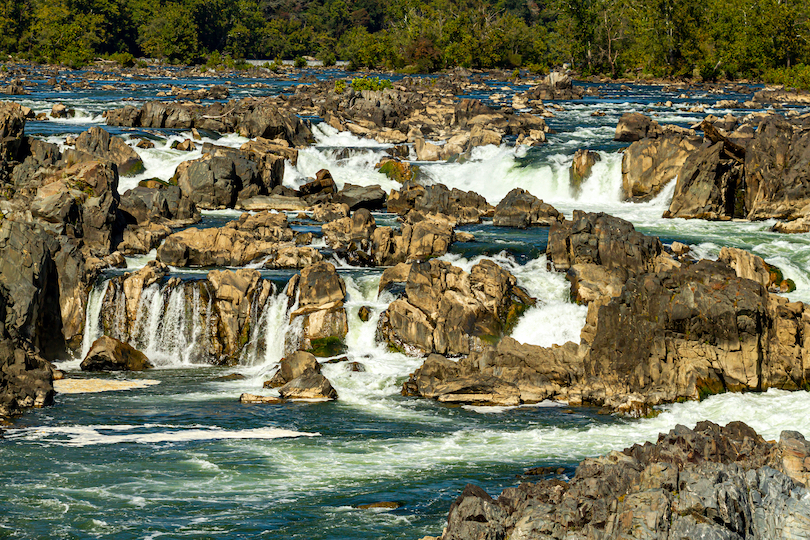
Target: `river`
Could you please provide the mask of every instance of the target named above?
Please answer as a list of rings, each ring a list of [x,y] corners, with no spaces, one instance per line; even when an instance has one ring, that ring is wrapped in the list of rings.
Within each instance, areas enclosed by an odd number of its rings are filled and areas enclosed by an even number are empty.
[[[242,405],[238,398],[242,392],[262,393],[262,383],[276,370],[290,326],[283,289],[292,272],[264,272],[278,287],[264,307],[237,367],[225,368],[201,364],[195,351],[196,330],[180,297],[155,286],[143,296],[141,330],[131,341],[150,356],[158,368],[141,374],[82,374],[77,358],[57,363],[71,377],[150,381],[145,387],[116,392],[57,394],[55,407],[29,411],[12,422],[0,442],[0,538],[159,538],[414,539],[440,534],[450,505],[467,483],[476,483],[493,495],[519,482],[528,467],[551,467],[560,478],[571,477],[579,460],[649,440],[681,423],[691,427],[699,420],[744,421],[770,440],[786,428],[810,435],[810,393],[719,394],[700,402],[667,405],[656,418],[634,420],[551,402],[515,408],[453,407],[400,395],[402,384],[422,361],[389,351],[374,340],[377,319],[394,297],[376,294],[381,270],[351,268],[342,261],[333,260],[347,284],[349,321],[348,358],[363,365],[365,372],[350,371],[345,363],[325,364],[323,371],[341,397],[337,402]],[[790,299],[810,302],[810,234],[785,235],[769,232],[772,222],[715,222],[663,219],[675,183],[647,204],[621,202],[621,144],[611,141],[622,112],[643,111],[660,122],[689,126],[705,116],[684,110],[699,104],[707,105],[705,114],[745,113],[711,108],[718,99],[749,99],[751,94],[682,94],[658,87],[605,85],[602,97],[563,103],[548,122],[553,131],[546,146],[528,149],[509,146],[477,148],[468,162],[420,164],[428,179],[481,194],[494,205],[514,187],[525,188],[570,217],[574,209],[606,212],[631,221],[641,232],[687,243],[700,257],[715,258],[723,245],[748,249],[781,268],[798,286]],[[443,258],[467,270],[484,256],[507,267],[540,303],[526,312],[512,335],[519,341],[547,346],[577,339],[587,310],[570,302],[565,277],[546,268],[547,229],[509,230],[486,224],[462,227],[475,234],[476,242],[455,245]],[[126,98],[151,99],[168,84],[201,87],[218,81],[208,78],[135,80],[103,91],[104,81],[92,81],[88,89],[57,92],[40,83],[30,95],[9,97],[41,113],[60,101],[78,112],[74,119],[27,123],[25,133],[63,144],[67,137],[104,123],[102,111],[123,106]],[[316,144],[300,152],[297,166],[286,164],[285,185],[297,187],[321,168],[329,168],[337,184],[381,184],[386,191],[398,186],[374,170],[386,147],[316,123]],[[147,168],[142,175],[121,180],[121,193],[146,178],[170,178],[179,163],[202,154],[172,150],[170,143],[192,137],[189,132],[111,128],[133,145],[144,135],[156,141],[155,149],[137,149]],[[576,149],[588,147],[602,157],[577,198],[571,194],[567,172]],[[231,80],[232,97],[273,94],[291,88],[297,81]],[[101,298],[111,273],[100,280],[92,294],[84,350],[100,332]],[[484,99],[526,87],[493,81],[490,90],[473,96]],[[204,224],[221,224],[240,215],[233,211],[204,212]],[[247,140],[235,135],[204,134],[207,141],[237,147]],[[395,510],[361,510],[357,504],[393,501],[402,505]],[[153,255],[128,259],[129,270],[142,267]],[[204,277],[207,270],[177,272],[187,281]],[[356,314],[362,305],[371,308],[371,320],[363,323]],[[231,372],[245,376],[239,381],[218,380]],[[299,231],[313,226],[290,215]],[[83,77],[83,72],[63,72],[68,79]],[[392,215],[378,214],[376,220],[394,220]]]

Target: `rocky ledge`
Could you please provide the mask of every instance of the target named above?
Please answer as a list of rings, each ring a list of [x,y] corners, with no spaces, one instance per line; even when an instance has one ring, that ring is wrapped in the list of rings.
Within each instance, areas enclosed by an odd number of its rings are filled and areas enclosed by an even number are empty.
[[[495,500],[480,487],[469,484],[450,508],[447,524],[441,536],[422,540],[597,540],[620,539],[672,540],[696,539],[717,540],[761,540],[806,538],[810,525],[810,492],[806,486],[810,475],[810,444],[797,432],[783,431],[778,442],[766,441],[751,428],[738,421],[723,427],[704,420],[692,429],[679,425],[666,434],[660,434],[656,443],[646,443],[581,462],[570,482],[548,479],[507,488]]]
[[[810,307],[769,292],[782,290],[786,282],[759,258],[741,250],[724,249],[718,261],[696,261],[669,252],[659,239],[640,234],[629,222],[603,214],[576,212],[573,220],[555,224],[550,230],[547,254],[552,267],[565,272],[571,284],[571,297],[589,308],[579,342],[550,347],[522,344],[508,337],[509,321],[530,303],[514,285],[511,275],[493,263],[474,268],[470,276],[444,262],[404,265],[386,271],[380,285],[384,288],[397,281],[405,284],[404,294],[381,316],[378,337],[396,349],[431,355],[403,386],[403,394],[427,397],[444,402],[498,405],[515,405],[557,398],[573,405],[588,404],[637,416],[655,414],[654,405],[685,400],[698,400],[719,392],[762,391],[772,388],[791,390],[807,388],[810,377],[807,366]],[[456,360],[442,356],[465,356]]]

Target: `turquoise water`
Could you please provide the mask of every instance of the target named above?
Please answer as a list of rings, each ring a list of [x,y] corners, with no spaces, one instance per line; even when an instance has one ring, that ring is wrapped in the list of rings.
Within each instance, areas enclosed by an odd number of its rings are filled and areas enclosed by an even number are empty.
[[[354,269],[334,260],[347,284],[350,327],[347,358],[363,364],[365,372],[351,372],[344,363],[324,364],[324,372],[341,396],[337,402],[240,405],[241,392],[259,393],[280,359],[280,346],[250,351],[235,369],[196,365],[194,354],[180,356],[184,337],[167,332],[148,344],[160,368],[143,374],[85,375],[74,358],[60,364],[70,377],[159,381],[144,388],[112,392],[57,395],[55,407],[29,411],[7,426],[0,446],[0,538],[190,538],[413,539],[440,534],[450,505],[468,481],[480,485],[493,495],[519,482],[525,469],[540,466],[561,468],[560,478],[570,477],[579,460],[656,438],[659,432],[703,419],[747,421],[767,438],[775,438],[783,428],[810,434],[807,392],[715,396],[703,402],[667,406],[656,419],[629,420],[559,403],[509,409],[448,406],[399,395],[402,384],[422,361],[390,352],[374,343],[375,322],[393,297],[376,295],[380,270]],[[656,115],[659,121],[688,125],[704,116],[678,109],[721,99],[746,99],[751,96],[694,94],[686,97],[654,87],[620,87],[608,86],[606,99],[565,103],[548,122],[555,131],[546,146],[527,150],[508,146],[477,149],[468,163],[421,165],[428,178],[462,189],[478,191],[495,205],[512,187],[523,187],[570,216],[574,209],[605,211],[632,221],[642,232],[688,243],[699,256],[715,257],[723,245],[747,248],[780,266],[799,286],[790,298],[810,301],[810,234],[786,236],[767,231],[772,223],[708,222],[661,219],[673,187],[652,202],[637,205],[620,202],[620,146],[610,139],[620,114],[634,109]],[[569,302],[564,276],[547,271],[544,254],[548,229],[508,230],[486,224],[462,227],[476,236],[475,242],[455,245],[445,259],[467,270],[483,256],[509,268],[528,291],[542,301],[527,313],[512,335],[518,340],[547,346],[578,338],[586,310]],[[78,110],[78,117],[69,121],[28,123],[27,132],[58,142],[93,125],[103,125],[102,111],[127,104],[123,97],[153,98],[162,84],[205,85],[216,81],[214,79],[135,81],[117,91],[100,91],[101,80],[88,92],[55,93],[42,86],[17,99],[41,112],[60,101]],[[317,145],[301,152],[297,167],[287,164],[284,182],[294,188],[322,167],[329,168],[337,183],[382,184],[387,190],[396,186],[373,169],[386,147],[316,125]],[[158,142],[154,150],[138,150],[148,167],[142,176],[122,180],[122,192],[142,178],[169,178],[179,162],[201,155],[170,150],[171,141],[190,137],[190,133],[161,130],[148,133]],[[574,152],[585,146],[600,152],[602,159],[576,199],[570,192],[567,173]],[[288,331],[284,309],[274,307],[258,327],[276,343]],[[297,82],[271,82],[263,89],[248,88],[259,79],[233,82],[232,96],[274,94]],[[216,226],[236,217],[238,212],[206,212],[205,225]],[[400,503],[396,510],[360,510],[357,505],[385,501]],[[281,292],[292,271],[265,272]],[[209,136],[208,140],[236,147],[246,140],[234,135]],[[114,128],[133,145],[142,131]],[[365,324],[355,316],[361,306],[371,307],[372,319]],[[208,270],[176,272],[185,279],[201,279]],[[130,269],[142,266],[153,255],[129,259]],[[494,81],[491,91],[474,96],[487,99],[506,84]],[[216,380],[235,371],[246,378],[238,381]],[[349,156],[339,158],[336,149],[354,147]],[[392,224],[391,216],[379,214],[378,222]],[[671,99],[673,109],[659,104]],[[590,116],[597,109],[607,116]]]

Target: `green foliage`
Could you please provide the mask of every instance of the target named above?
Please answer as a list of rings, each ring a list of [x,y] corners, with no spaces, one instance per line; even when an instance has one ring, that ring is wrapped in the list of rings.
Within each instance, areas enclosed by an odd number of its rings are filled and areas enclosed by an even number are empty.
[[[109,55],[110,60],[117,62],[120,66],[125,68],[129,67],[133,67],[135,64],[135,58],[131,53],[127,52],[121,52]]]
[[[343,79],[339,79],[335,81],[335,85],[334,89],[335,93],[340,94],[341,94],[346,90],[347,86],[346,80]]]
[[[294,64],[296,68],[301,69],[307,66],[307,61],[301,56],[299,56],[294,59]]]
[[[763,79],[767,82],[775,84],[779,84],[797,89],[810,90],[810,65],[801,64],[790,68],[782,68],[772,69],[765,72]]]
[[[390,80],[377,77],[358,77],[351,80],[351,87],[357,92],[364,90],[378,91],[393,88],[393,85]]]
[[[122,65],[130,63],[130,57],[151,56],[179,64],[204,60],[212,70],[230,61],[233,68],[248,68],[240,59],[316,57],[329,67],[339,59],[348,61],[350,69],[381,68],[411,73],[430,72],[452,67],[524,69],[543,74],[549,67],[569,62],[578,72],[647,78],[665,76],[712,80],[727,77],[752,77],[799,88],[810,88],[810,23],[806,6],[799,0],[708,0],[699,3],[686,0],[550,0],[546,2],[524,2],[520,0],[392,0],[323,0],[299,3],[293,0],[55,0],[0,0],[0,52],[24,56],[31,60],[80,67],[100,56],[121,55]]]
[[[310,339],[312,348],[307,351],[318,357],[329,357],[344,353],[347,349],[344,339],[336,336],[330,336],[330,337]]]

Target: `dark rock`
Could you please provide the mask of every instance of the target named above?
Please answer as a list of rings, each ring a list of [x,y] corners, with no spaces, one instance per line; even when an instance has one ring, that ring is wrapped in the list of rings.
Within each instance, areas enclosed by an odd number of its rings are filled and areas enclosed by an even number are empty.
[[[357,209],[365,209],[373,211],[378,211],[385,208],[386,194],[379,185],[361,186],[346,183],[341,190],[336,193],[332,198],[333,202],[339,204],[346,204],[351,212]]]
[[[136,152],[120,137],[112,136],[106,131],[99,127],[93,127],[77,136],[75,146],[77,151],[85,152],[99,159],[112,161],[117,165],[119,176],[133,176],[145,171],[143,162]]]
[[[366,306],[361,306],[358,312],[358,316],[361,321],[366,322],[370,319],[371,313],[370,309]]]

